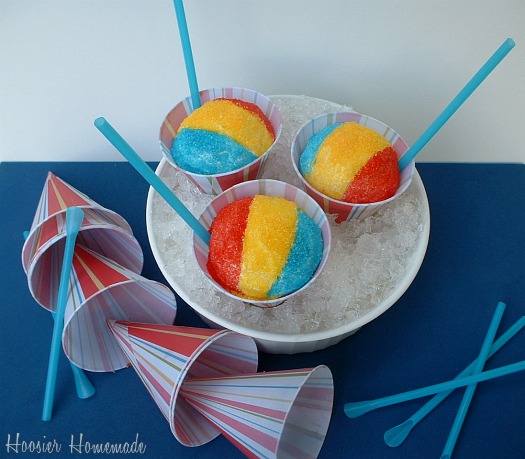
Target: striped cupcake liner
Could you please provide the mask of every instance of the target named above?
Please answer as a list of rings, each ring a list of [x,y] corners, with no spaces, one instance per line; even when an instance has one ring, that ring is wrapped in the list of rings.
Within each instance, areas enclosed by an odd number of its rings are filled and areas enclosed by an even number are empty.
[[[69,289],[65,311],[62,341],[64,351],[69,360],[82,369],[100,372],[114,371],[126,367],[130,362],[116,342],[107,324],[107,319],[141,321],[151,323],[172,324],[175,319],[177,307],[175,296],[171,290],[162,284],[155,281],[149,280],[109,259],[77,243],[75,247],[69,284]]]
[[[250,337],[226,330],[205,329],[177,326],[157,325],[116,321],[108,321],[109,328],[168,422],[172,432],[179,442],[186,446],[200,446],[216,438],[221,433],[183,398],[179,396],[181,388],[188,378],[213,378],[252,373],[256,371],[258,363],[258,355],[255,343]]]
[[[118,214],[101,206],[73,187],[50,172],[47,177],[29,234],[22,249],[22,265],[27,275],[30,292],[39,304],[50,311],[55,311],[66,233],[66,211],[68,207],[76,206],[83,208],[84,216],[77,241],[87,247],[115,261],[128,269],[138,273],[143,269],[143,252],[130,227],[126,220]]]
[[[411,184],[415,169],[415,164],[413,160],[400,174],[400,184],[395,194],[391,198],[378,202],[367,204],[348,203],[331,198],[312,187],[301,174],[299,167],[299,159],[310,138],[315,134],[330,125],[343,122],[354,122],[372,129],[387,139],[400,159],[408,149],[408,145],[398,133],[384,123],[369,116],[355,112],[336,112],[318,116],[305,123],[297,132],[292,142],[291,151],[291,157],[294,170],[300,180],[302,187],[319,205],[326,213],[336,215],[336,223],[353,220],[361,220],[372,214],[382,206],[402,195]]]
[[[268,156],[278,140],[282,130],[282,118],[278,107],[267,97],[251,89],[232,87],[234,88],[214,88],[201,91],[200,96],[202,103],[220,98],[237,99],[256,104],[270,121],[273,127],[276,138],[272,147],[254,161],[244,167],[227,173],[212,175],[205,175],[192,173],[181,168],[174,162],[170,152],[180,124],[193,110],[192,99],[188,97],[180,102],[168,113],[161,126],[159,136],[160,148],[168,163],[176,169],[181,171],[202,191],[208,194],[217,195],[235,185],[242,182],[256,179],[261,176]]]
[[[333,404],[333,377],[328,367],[322,365],[315,368],[258,373],[246,375],[207,379],[187,379],[182,385],[180,395],[249,458],[275,458],[279,457],[308,458],[316,458],[323,444],[330,421]]]
[[[252,300],[236,296],[226,290],[216,282],[207,270],[209,247],[201,241],[199,237],[194,234],[193,241],[194,253],[200,268],[207,278],[217,290],[232,298],[263,308],[274,307],[282,303],[292,296],[308,288],[319,275],[327,261],[331,245],[331,234],[329,222],[322,208],[306,193],[294,186],[284,182],[268,179],[262,179],[240,183],[236,185],[217,196],[207,207],[199,217],[200,222],[208,231],[214,219],[222,208],[237,200],[257,195],[261,195],[282,197],[293,202],[311,218],[321,230],[324,244],[322,258],[311,279],[301,288],[287,295],[275,299],[261,300]]]

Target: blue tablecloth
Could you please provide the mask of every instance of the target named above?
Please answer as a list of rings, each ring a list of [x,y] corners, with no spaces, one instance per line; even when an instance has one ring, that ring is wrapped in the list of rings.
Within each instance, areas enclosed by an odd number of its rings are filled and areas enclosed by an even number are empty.
[[[497,336],[525,313],[525,164],[417,164],[427,192],[431,215],[431,231],[427,254],[415,280],[406,293],[387,312],[339,344],[319,352],[295,355],[260,355],[259,371],[308,367],[326,363],[334,375],[335,393],[333,415],[320,458],[428,458],[440,456],[464,391],[457,390],[413,430],[407,440],[397,448],[387,447],[382,433],[409,417],[426,399],[386,407],[351,420],[343,413],[343,403],[375,398],[449,380],[477,356],[498,301],[508,304]],[[31,296],[21,262],[22,232],[30,227],[48,170],[52,172],[102,205],[119,213],[129,222],[145,253],[143,276],[165,283],[148,246],[145,219],[147,185],[127,163],[7,163],[0,164],[0,251],[3,270],[0,279],[0,306],[1,310],[0,359],[0,457],[77,457],[81,454],[69,445],[138,442],[146,448],[141,457],[156,459],[184,457],[243,457],[223,436],[195,449],[182,446],[173,436],[164,418],[132,368],[110,373],[88,373],[97,393],[90,399],[78,400],[66,358],[61,355],[52,422],[40,421],[53,319]],[[455,458],[525,458],[525,371],[479,384],[453,454]],[[488,369],[525,359],[525,334],[524,330],[485,365]],[[179,299],[177,325],[205,326],[195,313]],[[22,447],[51,441],[55,454],[31,454]],[[97,456],[83,452],[82,457]]]

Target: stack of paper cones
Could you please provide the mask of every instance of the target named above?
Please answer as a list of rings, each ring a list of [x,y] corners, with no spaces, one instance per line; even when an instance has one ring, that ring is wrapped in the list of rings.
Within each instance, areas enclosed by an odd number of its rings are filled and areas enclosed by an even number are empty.
[[[315,368],[252,374],[209,379],[187,379],[182,386],[180,393],[183,398],[247,456],[253,458],[275,458],[279,457],[308,458],[316,458],[324,441],[330,420],[333,402],[333,382],[330,370],[325,366],[319,366]]]
[[[172,324],[176,315],[176,301],[173,292],[163,285],[140,276],[143,263],[143,252],[129,225],[122,216],[100,205],[49,171],[47,176],[31,228],[22,250],[22,264],[27,274],[30,291],[39,304],[50,311],[55,313],[65,248],[66,232],[66,210],[71,207],[80,207],[85,214],[76,241],[70,275],[62,338],[64,351],[72,363],[83,369],[93,371],[114,371],[128,365],[129,361],[115,341],[106,323],[107,319],[139,321]]]
[[[29,289],[37,302],[46,309],[54,311],[56,305],[59,281],[66,236],[65,219],[66,208],[75,206],[83,209],[85,215],[77,240],[81,244],[113,260],[133,272],[140,273],[143,265],[143,255],[141,247],[133,235],[131,228],[124,218],[112,211],[103,207],[50,172],[47,177],[29,234],[22,249],[22,263],[28,278]]]
[[[185,446],[198,446],[208,442],[220,434],[200,413],[192,408],[179,394],[182,385],[187,378],[210,378],[251,373],[256,371],[258,360],[257,348],[252,338],[229,331],[137,323],[108,321],[109,325],[117,341],[167,420],[174,435]]]
[[[257,349],[252,338],[230,331],[124,322],[108,321],[109,325],[118,342],[168,422],[175,437],[185,446],[197,446],[207,443],[221,433],[225,436],[248,457],[280,457],[315,458],[321,449],[330,421],[333,402],[333,382],[330,370],[325,366],[308,369],[257,373]]]

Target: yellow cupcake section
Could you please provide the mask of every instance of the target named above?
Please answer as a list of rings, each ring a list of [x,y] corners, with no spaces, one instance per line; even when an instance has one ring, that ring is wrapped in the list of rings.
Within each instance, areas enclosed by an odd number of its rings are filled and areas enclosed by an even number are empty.
[[[296,230],[298,218],[296,205],[287,199],[257,195],[251,205],[244,238],[242,267],[238,287],[248,297],[256,299],[265,299],[268,292],[278,277],[282,272],[295,239]]]
[[[352,122],[343,124],[334,130],[327,136],[318,150],[313,168],[308,180],[311,185],[323,193],[336,199],[342,199],[348,185],[372,156],[390,145],[388,141],[374,130]]]
[[[193,112],[183,121],[179,127],[178,132],[185,128],[205,130],[228,136],[229,137],[245,147],[257,156],[260,156],[270,148],[274,140],[262,120],[255,114],[237,105],[226,99],[217,99],[205,103],[198,109]]]

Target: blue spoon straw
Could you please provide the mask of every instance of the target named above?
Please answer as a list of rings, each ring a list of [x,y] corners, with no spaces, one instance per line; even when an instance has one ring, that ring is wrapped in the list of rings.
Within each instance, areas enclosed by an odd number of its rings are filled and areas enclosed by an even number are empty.
[[[402,423],[388,430],[384,435],[384,439],[386,444],[392,447],[397,447],[404,441],[412,429],[417,424],[446,398],[454,391],[449,390],[438,393],[409,418]],[[490,350],[489,357],[491,357],[497,352],[525,326],[525,316],[523,316],[499,338],[492,346]],[[476,361],[473,361],[454,379],[458,379],[471,374]]]
[[[473,383],[468,385],[465,392],[450,432],[442,454],[441,459],[449,459],[451,456],[472,399],[478,383]],[[505,304],[500,302],[497,306],[496,310],[483,343],[478,357],[473,367],[472,374],[478,374],[482,371],[489,354],[490,348],[492,344],[503,313],[505,308]]]
[[[182,47],[188,81],[189,85],[193,108],[195,110],[201,106],[199,91],[195,70],[193,57],[184,8],[182,0],[173,0],[174,4]]]
[[[207,246],[210,240],[210,234],[198,220],[159,177],[154,172],[118,133],[103,117],[99,117],[93,122],[97,128],[107,139],[129,162],[139,173],[166,201],[180,216]]]
[[[83,370],[70,361],[70,365],[73,372],[75,383],[77,395],[80,399],[85,399],[90,397],[95,394],[95,390],[92,384]]]
[[[451,390],[471,384],[511,374],[516,372],[525,370],[525,360],[491,370],[485,371],[475,375],[472,375],[410,391],[373,400],[357,402],[345,403],[344,408],[345,414],[350,418],[354,418],[373,410],[379,408],[423,397],[445,391]]]
[[[496,51],[480,69],[428,128],[423,133],[400,159],[398,163],[399,169],[403,170],[415,157],[440,129],[457,110],[503,59],[515,45],[514,41],[509,37]]]
[[[84,217],[84,212],[79,207],[69,207],[66,211],[66,239],[57,300],[55,320],[53,331],[46,384],[42,416],[42,421],[49,421],[51,418],[55,388],[61,338],[64,326],[64,316],[69,288],[69,281],[76,239]]]
[[[84,399],[91,397],[95,392],[94,388],[87,376],[83,371],[83,370],[76,366],[73,362],[69,361],[71,368],[73,372],[77,395],[79,398]],[[24,239],[28,239],[29,231],[24,231],[23,233]],[[56,318],[56,312],[51,312],[52,316],[55,321]]]

